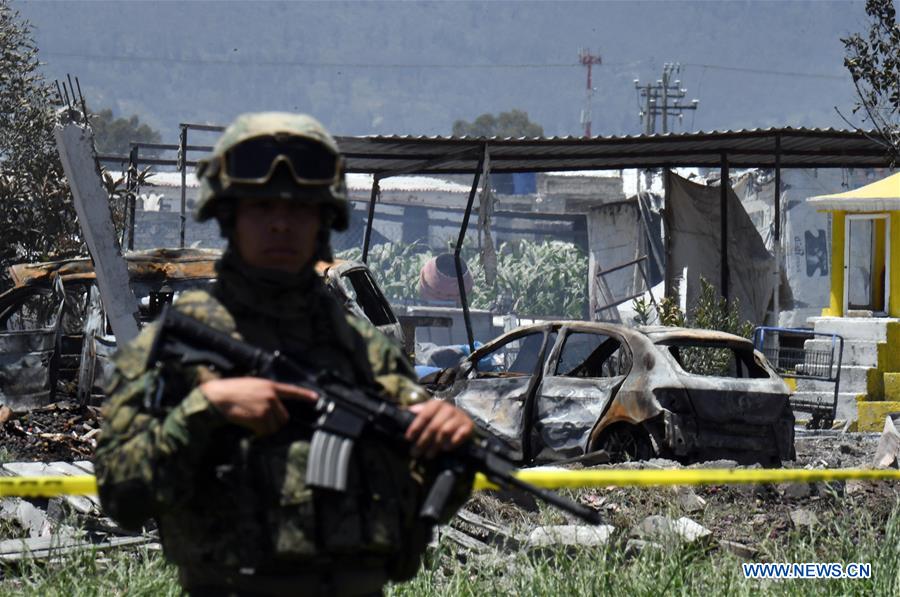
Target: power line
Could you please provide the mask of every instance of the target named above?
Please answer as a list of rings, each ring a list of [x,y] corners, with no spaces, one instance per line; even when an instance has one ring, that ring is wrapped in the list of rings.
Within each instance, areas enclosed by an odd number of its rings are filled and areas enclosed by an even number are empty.
[[[732,71],[766,75],[828,79],[841,80],[847,80],[847,76],[832,75],[817,73],[810,73],[783,71],[779,71],[764,69],[759,69],[710,64],[692,63],[681,63],[682,66],[690,66],[706,68],[716,70]]]
[[[52,56],[56,57],[118,62],[141,62],[199,64],[214,64],[257,67],[262,66],[290,66],[334,68],[351,68],[392,69],[415,68],[489,69],[500,68],[579,68],[581,63],[509,63],[487,64],[411,63],[354,63],[332,62],[314,62],[290,60],[239,60],[208,58],[173,58],[157,56],[122,55],[117,56],[75,53],[49,52],[41,52],[40,56]]]
[[[243,67],[278,66],[321,68],[407,69],[426,68],[439,69],[574,69],[582,66],[579,62],[567,63],[504,63],[486,64],[464,63],[374,63],[350,62],[328,62],[285,60],[237,60],[225,58],[182,58],[142,55],[108,55],[68,52],[40,51],[40,56],[114,62],[132,62],[228,65]],[[840,80],[846,80],[843,76],[818,73],[795,72],[698,63],[681,63],[682,65],[727,71],[743,72],[752,74]],[[609,66],[628,67],[644,61],[627,63],[604,63]]]

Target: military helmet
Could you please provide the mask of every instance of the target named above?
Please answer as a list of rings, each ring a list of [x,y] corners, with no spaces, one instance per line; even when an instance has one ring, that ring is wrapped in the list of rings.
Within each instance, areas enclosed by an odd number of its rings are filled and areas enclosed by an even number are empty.
[[[279,112],[263,112],[241,114],[228,126],[213,148],[212,153],[198,163],[197,174],[201,184],[200,199],[195,213],[197,220],[204,221],[216,215],[216,204],[223,199],[249,197],[289,199],[322,205],[332,211],[331,227],[337,230],[346,230],[349,218],[349,208],[343,162],[336,142],[320,122],[309,115]]]

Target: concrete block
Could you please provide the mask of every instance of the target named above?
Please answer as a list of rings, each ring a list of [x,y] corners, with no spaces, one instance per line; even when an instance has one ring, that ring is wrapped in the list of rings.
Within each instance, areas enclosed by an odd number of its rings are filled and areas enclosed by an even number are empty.
[[[879,351],[886,355],[885,370],[895,372],[900,371],[900,322],[893,322],[888,325],[886,342],[880,346]]]
[[[884,379],[883,370],[877,369],[868,369],[867,376],[866,393],[869,397],[869,400],[884,400]]]
[[[894,372],[885,372],[883,375],[884,395],[884,399],[888,401],[900,401],[900,373]]]
[[[900,401],[860,401],[857,403],[858,419],[858,431],[863,432],[879,432],[883,430],[885,418],[892,413],[896,413],[900,414]]]
[[[810,319],[814,324],[815,331],[822,333],[835,333],[841,335],[845,340],[859,340],[883,342],[887,339],[887,327],[889,323],[900,321],[895,318],[856,318],[820,317]]]
[[[842,364],[872,367],[877,366],[878,350],[878,343],[874,341],[864,340],[845,340],[842,355]],[[832,348],[830,339],[826,338],[816,338],[805,341],[804,346],[806,351],[830,352]]]
[[[554,525],[535,528],[528,537],[529,545],[537,547],[545,547],[553,545],[599,547],[607,544],[615,529],[614,525],[606,525],[589,526],[584,525]]]

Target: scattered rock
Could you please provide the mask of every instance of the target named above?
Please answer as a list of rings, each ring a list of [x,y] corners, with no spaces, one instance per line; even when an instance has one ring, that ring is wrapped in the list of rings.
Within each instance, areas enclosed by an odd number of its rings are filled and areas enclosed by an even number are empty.
[[[900,461],[900,432],[897,430],[893,420],[890,416],[886,416],[884,428],[878,444],[873,462],[873,466],[877,468],[898,468],[898,461]]]
[[[809,483],[782,483],[778,485],[778,490],[784,498],[797,500],[811,496],[811,487]]]
[[[849,496],[856,494],[862,493],[866,491],[866,483],[858,480],[847,480],[844,485],[844,495]]]
[[[625,556],[629,558],[636,557],[642,552],[649,549],[656,550],[662,550],[663,546],[659,543],[637,539],[629,539],[626,544],[624,552]]]
[[[734,468],[738,466],[738,462],[734,460],[722,459],[714,460],[691,465],[687,468],[715,469],[720,468]],[[746,467],[750,469],[754,467]]]
[[[792,511],[790,514],[791,521],[795,527],[812,527],[818,525],[819,521],[814,512],[802,508]]]
[[[682,517],[673,522],[673,529],[676,534],[685,541],[692,543],[705,538],[711,536],[712,532],[694,521],[686,517]]]
[[[706,505],[706,500],[695,493],[690,487],[681,486],[676,489],[676,499],[682,510],[688,513],[691,513],[703,510]]]
[[[763,525],[768,523],[768,517],[764,514],[755,514],[750,521],[752,525]]]
[[[721,549],[743,559],[750,560],[756,558],[757,554],[757,550],[749,546],[737,542],[725,540],[719,540],[718,544]]]
[[[528,536],[528,544],[534,547],[545,547],[555,545],[593,547],[598,547],[607,544],[615,529],[613,525],[599,525],[595,526],[577,525],[554,525],[535,528]]]
[[[668,517],[657,515],[652,515],[647,517],[636,527],[631,531],[631,536],[646,539],[669,539],[673,537],[686,542],[694,542],[712,535],[710,531],[687,517],[683,517],[673,521]]]

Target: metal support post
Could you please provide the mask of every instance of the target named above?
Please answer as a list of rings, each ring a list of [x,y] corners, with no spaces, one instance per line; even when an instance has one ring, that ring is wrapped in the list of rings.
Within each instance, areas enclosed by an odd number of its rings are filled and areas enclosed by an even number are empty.
[[[474,177],[462,223],[460,229],[460,233],[454,251],[454,259],[461,302],[463,310],[464,319],[470,350],[474,352],[475,348],[474,343],[474,337],[467,297],[464,286],[464,280],[462,270],[461,252],[463,245],[477,189],[487,153],[487,145],[485,144],[482,151]]]
[[[729,178],[729,166],[726,153],[721,154],[720,187],[720,235],[721,257],[721,294],[727,301],[729,297],[729,281],[730,275],[728,261],[728,200]]]
[[[181,192],[180,215],[180,247],[184,249],[185,243],[186,217],[186,180],[187,158],[187,141],[188,127],[185,125],[181,125],[179,149],[179,156],[181,176]]]
[[[774,230],[773,243],[775,263],[773,297],[773,310],[774,326],[779,326],[780,316],[780,294],[782,249],[781,240],[781,136],[777,135],[775,141],[775,178],[774,201]]]
[[[375,210],[375,205],[380,192],[380,178],[379,174],[374,174],[371,192],[365,231],[362,258],[363,263],[367,263],[368,254],[369,250]]]

